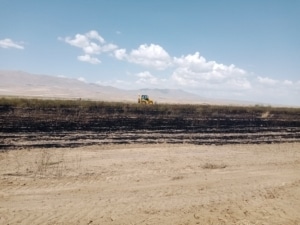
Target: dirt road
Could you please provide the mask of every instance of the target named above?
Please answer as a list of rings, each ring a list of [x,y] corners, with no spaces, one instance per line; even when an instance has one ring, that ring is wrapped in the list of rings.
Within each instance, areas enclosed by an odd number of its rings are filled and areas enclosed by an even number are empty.
[[[13,150],[0,153],[0,224],[110,224],[246,224],[300,224],[300,143],[285,143],[279,144],[206,146],[202,145],[168,145],[164,144],[148,145],[98,145],[74,148],[58,148]]]

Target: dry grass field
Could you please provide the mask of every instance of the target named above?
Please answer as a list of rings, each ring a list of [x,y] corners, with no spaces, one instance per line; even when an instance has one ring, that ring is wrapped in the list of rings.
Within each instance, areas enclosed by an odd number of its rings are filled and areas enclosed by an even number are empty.
[[[150,224],[182,225],[193,224],[264,224],[293,225],[300,224],[300,143],[278,143],[274,144],[243,144],[214,146],[216,145],[160,144],[101,145],[85,146],[73,148],[29,148],[17,150],[4,151],[0,152],[0,224],[21,224],[25,225],[40,224],[55,224],[60,225],[75,224],[89,225],[96,224],[113,224],[117,225]]]

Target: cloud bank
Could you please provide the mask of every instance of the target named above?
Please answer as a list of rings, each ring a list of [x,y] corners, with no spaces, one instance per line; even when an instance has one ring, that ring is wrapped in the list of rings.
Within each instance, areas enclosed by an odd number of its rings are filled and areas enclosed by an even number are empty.
[[[257,76],[233,64],[227,65],[212,60],[208,60],[198,52],[180,56],[171,56],[162,46],[153,43],[147,44],[141,44],[137,48],[129,50],[125,48],[120,48],[116,45],[105,41],[103,37],[99,35],[97,31],[93,30],[83,34],[77,34],[73,37],[68,37],[61,39],[68,44],[81,49],[83,54],[76,57],[80,61],[95,64],[101,63],[100,54],[108,54],[116,60],[125,62],[139,66],[142,72],[125,74],[124,80],[120,79],[107,81],[99,81],[100,84],[110,85],[121,88],[151,87],[160,88],[180,88],[200,95],[204,97],[210,97],[228,99],[245,99],[252,100],[256,99],[266,102],[278,102],[279,97],[284,96],[289,99],[291,103],[296,102],[300,105],[300,100],[295,98],[300,95],[300,81],[282,80],[273,79],[267,76]]]
[[[168,79],[169,83],[177,87],[188,87],[196,89],[200,87],[207,89],[222,89],[226,90],[230,89],[241,90],[246,90],[252,88],[251,84],[247,78],[247,72],[244,70],[233,65],[226,65],[212,61],[208,61],[198,52],[184,56],[177,57],[175,56],[172,57],[162,46],[152,43],[148,44],[142,44],[135,49],[129,50],[122,48],[118,48],[118,46],[107,42],[103,38],[97,31],[93,30],[83,34],[76,34],[73,38],[69,37],[63,38],[64,41],[70,45],[81,49],[84,54],[77,57],[78,61],[87,62],[93,64],[98,64],[102,62],[97,56],[103,53],[109,53],[117,60],[123,61],[153,70],[153,72],[149,71],[141,72],[135,76],[136,80],[132,83],[143,84],[155,84],[159,86],[166,83],[162,82]],[[168,78],[163,78],[153,75],[158,71],[168,71]]]

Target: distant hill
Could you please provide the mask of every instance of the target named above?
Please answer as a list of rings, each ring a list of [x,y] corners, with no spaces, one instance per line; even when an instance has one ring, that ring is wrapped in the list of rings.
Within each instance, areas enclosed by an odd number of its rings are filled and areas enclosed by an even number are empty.
[[[124,90],[108,86],[104,86],[96,84],[83,82],[75,79],[45,75],[38,75],[20,71],[0,71],[0,96],[8,96],[29,97],[46,98],[83,99],[87,99],[103,101],[133,102],[137,102],[137,96],[140,94],[148,94],[156,103],[184,103],[199,104],[213,102],[196,95],[177,89],[150,89],[128,90]]]

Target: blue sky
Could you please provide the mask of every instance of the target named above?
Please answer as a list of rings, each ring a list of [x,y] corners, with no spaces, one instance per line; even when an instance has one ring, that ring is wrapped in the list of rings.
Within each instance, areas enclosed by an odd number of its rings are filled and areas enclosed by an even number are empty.
[[[250,1],[230,0],[179,0],[173,1],[151,0],[56,0],[48,1],[26,0],[0,0],[0,70],[21,70],[31,73],[70,77],[90,83],[96,83],[126,89],[153,88],[179,88],[208,98],[228,99],[300,106],[300,0],[254,0]]]

